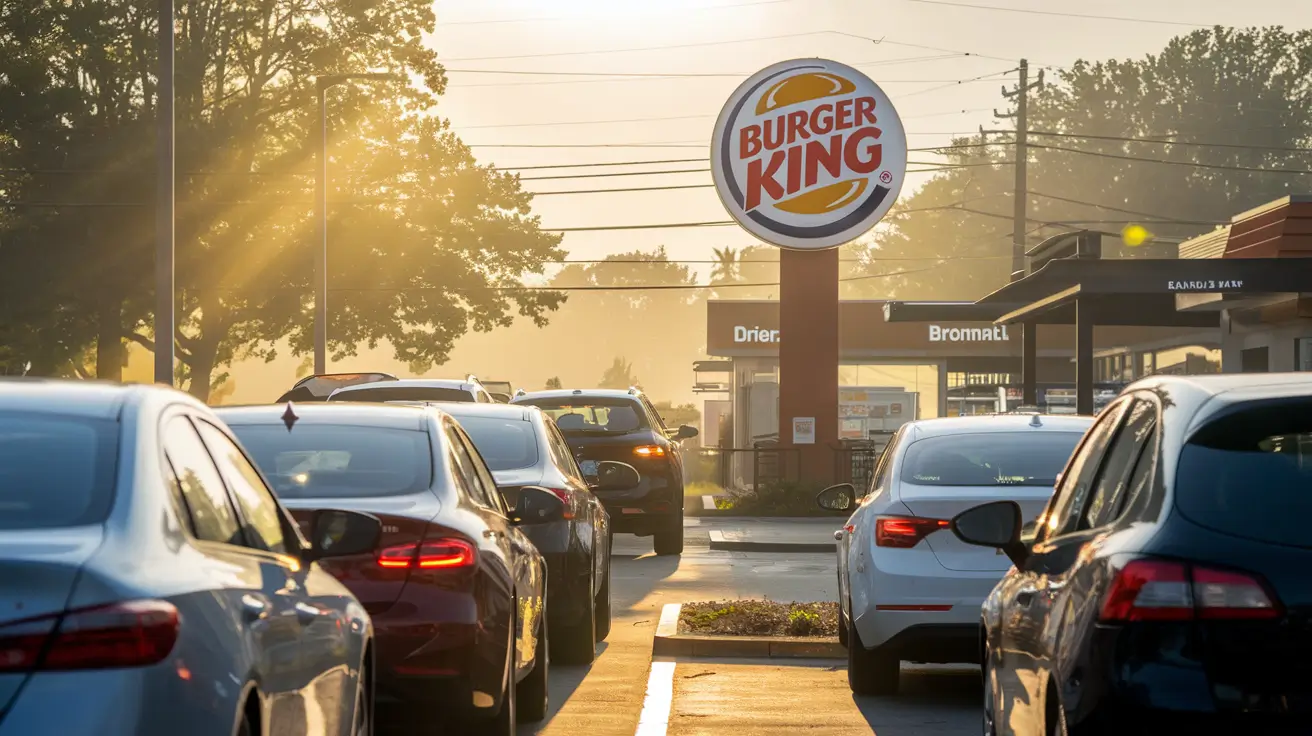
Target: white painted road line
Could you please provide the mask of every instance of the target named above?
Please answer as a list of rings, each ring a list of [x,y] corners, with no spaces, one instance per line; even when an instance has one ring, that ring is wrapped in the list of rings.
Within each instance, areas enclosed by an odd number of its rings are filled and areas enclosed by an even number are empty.
[[[673,693],[673,679],[676,665],[676,661],[653,661],[650,673],[642,712],[635,736],[664,736],[667,732],[671,713]]]

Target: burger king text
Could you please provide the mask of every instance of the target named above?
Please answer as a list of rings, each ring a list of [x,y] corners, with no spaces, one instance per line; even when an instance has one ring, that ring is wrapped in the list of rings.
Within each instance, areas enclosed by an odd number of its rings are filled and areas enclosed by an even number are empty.
[[[748,160],[744,209],[750,211],[760,206],[764,195],[771,204],[816,185],[819,180],[821,166],[834,179],[842,178],[844,169],[855,174],[870,174],[879,169],[882,160],[880,136],[875,110],[877,103],[874,97],[864,96],[819,104],[808,111],[795,110],[743,127],[739,135],[738,155],[741,160]],[[784,181],[777,179],[783,169]]]

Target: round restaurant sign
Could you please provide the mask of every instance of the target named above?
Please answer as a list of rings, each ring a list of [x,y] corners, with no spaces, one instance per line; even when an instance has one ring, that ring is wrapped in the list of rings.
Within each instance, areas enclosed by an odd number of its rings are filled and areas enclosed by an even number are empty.
[[[889,98],[873,81],[854,68],[827,59],[800,59],[775,64],[748,78],[731,96],[717,119],[711,150],[713,178],[722,203],[736,221],[755,236],[780,247],[803,250],[829,249],[853,240],[870,230],[893,206],[905,177],[907,161],[906,132]]]

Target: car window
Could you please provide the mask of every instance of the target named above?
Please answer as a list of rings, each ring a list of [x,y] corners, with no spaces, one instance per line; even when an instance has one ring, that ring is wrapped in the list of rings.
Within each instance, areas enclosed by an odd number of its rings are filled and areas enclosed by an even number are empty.
[[[1133,467],[1150,437],[1154,434],[1157,421],[1156,409],[1152,402],[1140,399],[1131,406],[1124,424],[1111,442],[1097,479],[1094,485],[1079,529],[1098,528],[1118,519],[1122,499],[1125,495]]]
[[[919,439],[907,445],[902,454],[900,477],[904,496],[918,488],[935,487],[963,487],[992,488],[998,486],[1052,487],[1082,436],[1079,431],[1027,430],[983,432],[938,435]]]
[[[460,438],[470,462],[474,474],[485,491],[493,507],[509,517],[509,511],[497,486],[495,479],[477,447],[469,437],[462,427],[455,426],[456,435]]]
[[[574,396],[570,397],[544,398],[522,401],[517,403],[539,407],[546,414],[556,421],[558,427],[564,434],[621,434],[643,430],[652,425],[645,410],[639,402],[630,397],[597,397]]]
[[[446,430],[451,460],[454,464],[453,469],[460,477],[471,498],[478,504],[500,512],[503,506],[498,502],[494,483],[490,489],[482,481],[475,468],[475,463],[461,435],[454,425],[448,423]]]
[[[493,471],[513,470],[534,467],[538,462],[538,439],[531,423],[518,418],[464,415],[455,412],[453,415],[473,442],[478,451]]]
[[[1124,402],[1117,402],[1106,408],[1085,435],[1066,467],[1051,501],[1042,526],[1035,537],[1041,541],[1071,531],[1081,516],[1094,476],[1112,433],[1119,423],[1124,407]]]
[[[657,409],[652,405],[648,399],[644,396],[641,401],[642,404],[649,416],[649,420],[652,426],[656,427],[663,431],[667,428],[663,418]]]
[[[344,401],[355,402],[371,402],[418,401],[469,403],[476,401],[474,395],[467,389],[429,386],[408,386],[396,387],[386,381],[376,385],[334,393],[328,400],[334,402]]]
[[[102,523],[108,516],[113,502],[120,428],[116,421],[4,411],[0,416],[0,530],[56,528]]]
[[[1312,536],[1308,532],[1308,519],[1312,517],[1312,400],[1301,398],[1248,404],[1213,418],[1188,439],[1181,450],[1174,489],[1175,502],[1182,515],[1197,524],[1225,534],[1266,543],[1306,548],[1312,547]]]
[[[430,434],[422,430],[299,422],[290,433],[280,421],[272,424],[230,424],[232,430],[273,487],[273,491],[282,499],[332,499],[407,495],[424,491],[430,487],[434,473]]]
[[[220,430],[207,422],[198,421],[197,426],[233,496],[236,500],[246,524],[245,534],[248,545],[260,550],[286,555],[287,547],[280,508],[257,470],[247,459],[241,449]]]
[[[1141,451],[1130,478],[1126,485],[1126,491],[1122,497],[1115,502],[1115,508],[1111,513],[1113,519],[1118,519],[1137,506],[1140,498],[1149,498],[1153,488],[1158,460],[1158,449],[1160,445],[1160,432],[1155,429],[1149,435],[1148,439]],[[1141,506],[1146,511],[1150,512],[1151,506]]]
[[[163,442],[164,452],[174,476],[169,480],[174,483],[189,512],[193,532],[197,539],[226,544],[243,545],[244,541],[235,511],[220,475],[209,453],[189,420],[181,416],[175,416],[166,423]]]
[[[867,490],[867,495],[873,494],[879,489],[884,488],[893,462],[893,457],[902,437],[903,433],[899,431],[885,446],[884,450],[877,459],[870,486]]]
[[[567,474],[583,482],[583,474],[566,441],[554,423],[548,420],[543,423],[547,433],[548,445],[558,467]]]

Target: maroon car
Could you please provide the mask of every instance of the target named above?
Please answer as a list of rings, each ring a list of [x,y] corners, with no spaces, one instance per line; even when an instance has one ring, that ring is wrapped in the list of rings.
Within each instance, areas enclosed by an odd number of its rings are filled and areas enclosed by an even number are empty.
[[[544,614],[546,562],[518,527],[563,519],[563,502],[544,489],[521,492],[516,509],[507,508],[489,470],[463,429],[449,415],[430,407],[336,404],[226,408],[219,411],[299,523],[320,507],[365,511],[383,520],[383,535],[376,553],[325,561],[324,566],[348,586],[372,616],[376,633],[378,719],[422,732],[432,726],[436,713],[454,713],[477,722],[478,733],[514,734],[516,719],[541,720],[547,713],[547,622]]]

